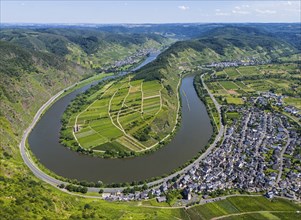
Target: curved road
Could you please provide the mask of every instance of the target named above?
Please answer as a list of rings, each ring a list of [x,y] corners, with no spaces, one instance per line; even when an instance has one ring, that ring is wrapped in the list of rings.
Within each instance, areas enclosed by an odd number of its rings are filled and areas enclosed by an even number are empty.
[[[64,184],[66,185],[70,183],[68,183],[57,179],[45,173],[41,170],[37,166],[32,159],[26,148],[26,141],[29,134],[34,127],[45,110],[60,96],[64,93],[64,91],[69,89],[75,86],[75,84],[63,90],[58,93],[49,99],[38,111],[34,117],[30,125],[24,132],[19,146],[21,155],[26,165],[28,166],[35,176],[51,185],[56,187],[61,190],[65,191],[56,186],[60,184]],[[221,124],[219,132],[214,141],[206,151],[198,158],[191,164],[181,170],[166,177],[146,184],[151,187],[159,184],[173,178],[179,174],[183,174],[185,173],[202,160],[207,157],[207,156],[221,139],[223,135],[224,131],[224,126],[220,123]],[[204,83],[202,76],[201,79],[204,86],[214,103],[220,115],[220,109],[221,107],[210,92],[210,91]],[[113,193],[118,191],[122,191],[126,187],[121,187],[119,188],[103,188],[105,193]],[[100,188],[92,187],[88,187],[88,192],[98,192]],[[221,122],[221,116],[220,119]]]

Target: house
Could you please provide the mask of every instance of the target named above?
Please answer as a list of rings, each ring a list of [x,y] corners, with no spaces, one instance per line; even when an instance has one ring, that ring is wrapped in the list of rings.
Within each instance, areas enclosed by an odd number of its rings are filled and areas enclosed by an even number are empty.
[[[166,192],[168,189],[166,182],[165,182],[160,186],[160,190],[163,192]]]
[[[156,198],[157,202],[161,203],[162,202],[166,202],[166,196],[160,196],[162,197],[158,197]]]
[[[191,200],[191,192],[189,188],[185,188],[183,191],[182,196],[183,194],[183,199],[190,200]]]
[[[274,197],[274,193],[271,191],[270,191],[266,193],[265,196],[270,199],[272,199]]]
[[[203,199],[207,199],[209,196],[206,194],[202,196]]]

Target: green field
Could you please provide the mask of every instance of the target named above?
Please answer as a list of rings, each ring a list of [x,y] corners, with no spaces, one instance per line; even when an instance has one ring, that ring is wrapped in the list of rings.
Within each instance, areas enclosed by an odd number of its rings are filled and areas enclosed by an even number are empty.
[[[83,110],[71,116],[68,125],[70,130],[72,129],[75,138],[82,148],[95,150],[101,152],[105,152],[114,149],[115,151],[136,152],[144,151],[153,147],[159,142],[162,137],[170,132],[172,127],[161,134],[153,131],[152,128],[154,120],[158,121],[162,120],[162,116],[169,110],[164,103],[168,98],[165,91],[165,87],[160,82],[155,80],[151,81],[133,80],[131,75],[120,80],[110,82],[97,91],[92,94],[87,98],[87,102],[92,104],[87,105]]]
[[[247,92],[248,91],[252,91],[252,89],[247,86],[243,81],[236,81],[235,84],[241,89]]]
[[[249,76],[252,75],[256,75],[258,74],[258,70],[256,66],[245,66],[241,67],[238,67],[237,70],[240,74],[241,75],[245,75]]]
[[[238,119],[240,116],[241,115],[237,112],[227,112],[226,114],[228,119]]]
[[[234,90],[238,89],[238,86],[232,82],[230,81],[219,81],[219,82],[222,86],[224,88],[227,90]]]
[[[223,200],[194,207],[187,210],[191,220],[192,219],[211,219],[215,217],[250,212],[255,212],[270,211],[271,213],[276,210],[280,214],[291,216],[295,216],[296,211],[301,211],[301,206],[294,203],[284,199],[276,199],[271,201],[263,197],[247,197],[242,196],[238,197],[231,197]],[[261,219],[272,219],[267,216],[269,214],[265,212],[266,216],[261,215]],[[297,215],[301,217],[301,213]],[[242,219],[240,218],[234,218],[237,219]]]
[[[244,101],[240,98],[230,97],[226,97],[227,103],[230,104],[240,105],[244,104]]]
[[[237,77],[241,75],[235,68],[229,68],[223,71],[226,72],[229,77],[233,78]]]
[[[288,98],[284,98],[284,102],[289,105],[292,105],[296,107],[301,110],[301,98],[287,97]]]

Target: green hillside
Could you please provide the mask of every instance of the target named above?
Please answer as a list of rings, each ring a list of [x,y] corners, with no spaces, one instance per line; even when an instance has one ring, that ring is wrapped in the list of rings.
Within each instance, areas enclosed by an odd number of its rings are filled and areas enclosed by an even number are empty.
[[[57,56],[63,57],[70,61],[71,61],[85,67],[88,67],[104,69],[110,67],[115,61],[122,60],[128,57],[148,49],[158,49],[171,41],[159,35],[151,34],[120,34],[101,32],[94,29],[84,29],[76,28],[70,29],[57,28],[59,29],[47,28],[41,29],[5,29],[0,32],[0,40],[7,41],[34,51],[41,51],[51,53]]]
[[[138,72],[135,78],[149,80],[156,79],[167,78],[167,72],[172,73],[175,69],[183,71],[185,70],[189,70],[197,65],[205,64],[209,64],[213,62],[240,60],[252,60],[270,62],[277,61],[278,58],[288,56],[292,54],[297,53],[297,49],[284,41],[271,37],[269,33],[250,27],[221,27],[208,31],[202,38],[184,41],[179,41],[175,43],[160,55],[157,59],[140,70]]]
[[[0,51],[1,55],[0,60],[0,95],[1,99],[0,104],[0,120],[1,152],[18,158],[18,150],[17,145],[23,130],[27,127],[32,118],[34,112],[48,99],[55,93],[88,75],[90,72],[82,68],[71,63],[61,61],[58,57],[49,53],[39,52],[24,49],[11,43],[0,41]]]

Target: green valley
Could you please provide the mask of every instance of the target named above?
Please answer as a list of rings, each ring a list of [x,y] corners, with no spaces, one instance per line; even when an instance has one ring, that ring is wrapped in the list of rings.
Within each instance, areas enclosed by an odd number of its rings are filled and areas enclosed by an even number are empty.
[[[5,27],[0,32],[0,219],[211,219],[300,219],[300,199],[300,117],[301,106],[299,29],[297,24],[182,24],[108,25],[91,27],[50,25],[43,26]],[[192,134],[196,129],[182,123],[184,108],[188,109],[186,115],[192,115],[204,108],[208,118],[208,126],[197,131],[200,136],[208,130],[213,130],[204,142],[197,145],[195,154],[179,166],[170,168],[174,174],[163,172],[149,179],[143,178],[125,182],[113,180],[117,176],[128,178],[131,174],[121,172],[120,166],[132,172],[135,168],[142,177],[146,169],[159,170],[170,165],[166,159],[179,160],[186,157],[193,138],[179,142],[183,151],[179,154],[170,147],[170,155],[161,158],[162,164],[152,163],[149,168],[143,163],[148,158],[168,150],[166,145],[173,142],[181,128]],[[37,119],[35,127],[55,104],[67,97],[71,99],[64,107],[58,108],[61,112],[55,141],[51,142],[46,127],[56,127],[54,120],[56,112],[50,114],[47,123],[35,129],[42,132],[36,148],[32,149],[26,132],[31,133],[29,127],[41,107],[61,90],[61,96],[50,103]],[[179,89],[186,76],[195,77],[187,87],[192,88],[200,104],[190,111],[190,104],[197,101],[188,92]],[[70,171],[70,178],[64,177],[63,172],[55,172],[44,164],[45,158],[56,166]],[[135,71],[131,71],[151,54],[160,51],[156,59]],[[55,151],[57,141],[73,151],[61,146],[60,151]],[[105,175],[114,181],[103,181],[98,177]],[[50,154],[45,153],[43,149],[54,147]],[[73,90],[82,90],[73,96],[68,97]],[[73,158],[80,158],[88,164],[81,164]],[[23,153],[21,146],[25,136],[25,149]],[[195,121],[201,124],[207,122],[196,118]],[[119,167],[109,167],[113,163],[119,163]],[[77,173],[83,173],[82,178],[76,178]],[[98,174],[96,178],[90,178],[93,172]],[[186,100],[181,100],[181,94],[185,94]],[[72,85],[78,85],[72,89],[65,89]],[[101,167],[96,161],[103,161]],[[33,166],[40,172],[33,172]]]

